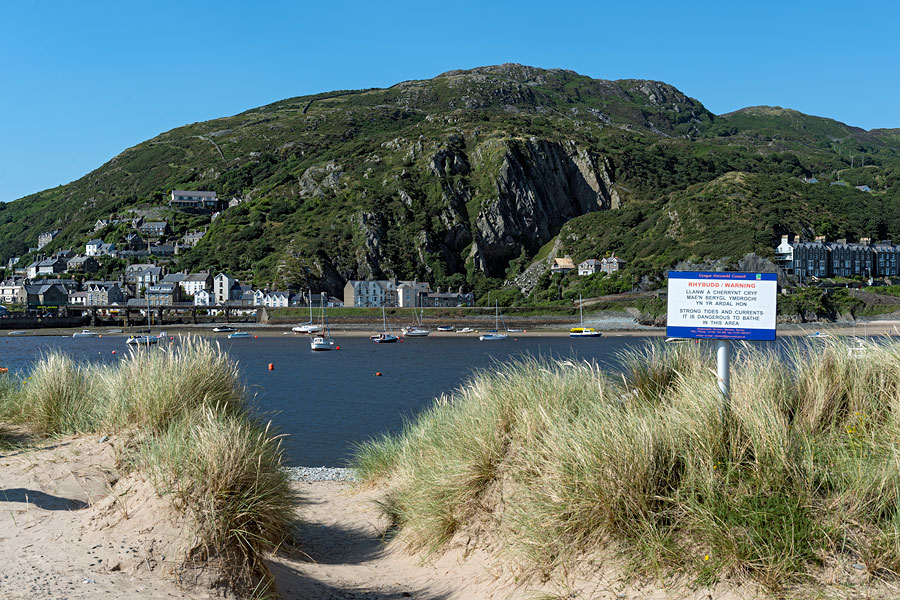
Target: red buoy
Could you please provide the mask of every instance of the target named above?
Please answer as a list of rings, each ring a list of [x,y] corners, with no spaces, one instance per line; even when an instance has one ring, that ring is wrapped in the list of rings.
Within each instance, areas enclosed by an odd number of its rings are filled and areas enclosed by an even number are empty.
[[[376,372],[375,375],[380,377],[381,375],[382,377],[382,372]]]
[[[258,335],[254,335],[254,339],[258,339]]]
[[[340,350],[340,346],[336,346],[336,350]]]
[[[116,354],[116,350],[112,350],[112,354]]]
[[[268,365],[268,369],[269,371],[273,371],[274,369],[274,363],[269,363]]]

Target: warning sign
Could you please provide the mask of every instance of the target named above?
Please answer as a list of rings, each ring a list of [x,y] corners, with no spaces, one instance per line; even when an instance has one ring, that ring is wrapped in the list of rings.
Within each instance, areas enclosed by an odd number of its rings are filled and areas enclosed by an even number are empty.
[[[670,271],[668,287],[667,336],[678,338],[764,340],[775,340],[776,314],[777,278],[776,273],[702,272]]]

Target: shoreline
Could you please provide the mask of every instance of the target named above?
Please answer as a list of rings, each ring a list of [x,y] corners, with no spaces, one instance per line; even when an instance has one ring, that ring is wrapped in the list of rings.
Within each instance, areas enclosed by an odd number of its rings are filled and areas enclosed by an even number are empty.
[[[861,324],[834,323],[779,324],[776,329],[776,337],[816,336],[816,334],[857,337],[900,336],[900,320],[869,321]],[[227,333],[211,331],[216,326],[229,325],[241,331],[247,331],[259,337],[276,337],[280,336],[305,337],[310,336],[291,331],[292,324],[230,323],[207,323],[203,324],[172,324],[152,328],[154,334],[162,331],[176,335],[192,334],[227,339]],[[666,337],[666,327],[640,326],[641,325],[608,327],[596,322],[586,322],[585,326],[592,326],[601,331],[604,337]],[[31,337],[70,337],[86,328],[80,327],[49,328],[0,331],[0,338]],[[381,322],[364,324],[338,325],[330,328],[332,336],[338,338],[365,338],[380,331]],[[536,323],[533,328],[524,328],[520,331],[509,332],[512,337],[568,337],[570,324],[563,326],[549,326],[545,323]],[[126,337],[147,329],[146,326],[126,328],[96,326],[88,329],[97,333],[102,337]],[[493,328],[488,325],[469,333],[432,331],[428,338],[456,338],[476,336]],[[9,335],[14,331],[24,332],[16,335]]]

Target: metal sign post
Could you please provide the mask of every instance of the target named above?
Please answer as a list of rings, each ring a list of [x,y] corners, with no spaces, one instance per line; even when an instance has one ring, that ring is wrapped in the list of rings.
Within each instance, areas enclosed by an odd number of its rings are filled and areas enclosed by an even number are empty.
[[[730,396],[730,371],[731,349],[731,344],[730,340],[718,340],[717,345],[717,376],[719,389],[726,403]]]

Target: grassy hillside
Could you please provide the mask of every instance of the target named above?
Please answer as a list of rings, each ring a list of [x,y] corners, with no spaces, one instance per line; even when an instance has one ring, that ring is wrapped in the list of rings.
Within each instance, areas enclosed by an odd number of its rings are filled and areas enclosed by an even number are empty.
[[[42,231],[61,227],[62,233],[48,249],[82,246],[97,219],[139,208],[163,208],[172,188],[215,190],[221,198],[241,197],[247,202],[225,211],[194,250],[179,257],[177,267],[223,269],[261,285],[309,285],[337,290],[347,278],[393,276],[431,281],[435,285],[483,290],[502,285],[502,277],[515,275],[556,233],[563,233],[564,250],[578,257],[617,251],[640,270],[658,269],[689,257],[735,257],[752,250],[763,252],[783,232],[900,238],[900,229],[891,217],[900,171],[896,130],[865,131],[830,120],[778,108],[756,107],[717,117],[695,100],[664,83],[640,80],[598,81],[570,71],[504,65],[446,73],[429,80],[403,82],[386,89],[340,91],[284,100],[230,117],[177,128],[127,150],[78,181],[0,206],[0,258],[23,254]],[[564,228],[554,225],[537,237],[527,227],[546,218],[546,212],[528,213],[533,202],[556,202],[573,186],[587,187],[595,175],[611,196],[610,209],[589,206]],[[826,185],[836,179],[874,187],[871,196]],[[174,218],[178,233],[204,225],[201,219],[181,215]],[[824,184],[803,187],[798,176],[818,176]],[[548,148],[563,157],[570,171],[560,172],[559,156],[547,156]],[[123,232],[105,231],[100,234],[111,240]]]

